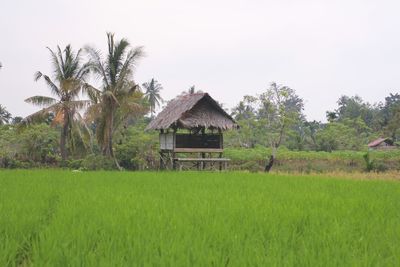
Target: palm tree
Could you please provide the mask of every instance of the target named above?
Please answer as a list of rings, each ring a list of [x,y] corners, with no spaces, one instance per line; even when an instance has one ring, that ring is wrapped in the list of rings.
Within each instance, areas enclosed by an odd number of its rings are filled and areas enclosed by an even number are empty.
[[[114,34],[107,32],[108,48],[108,53],[106,58],[102,57],[100,52],[92,47],[85,47],[90,59],[90,68],[103,82],[101,90],[96,89],[90,85],[86,85],[86,89],[94,104],[91,107],[88,112],[88,117],[93,118],[96,122],[96,129],[97,139],[102,149],[103,155],[115,160],[117,167],[119,167],[118,163],[115,159],[113,149],[113,134],[120,123],[130,114],[138,111],[142,108],[136,101],[141,98],[141,93],[137,91],[138,87],[133,81],[133,73],[138,60],[144,55],[142,47],[131,48],[129,43],[125,38],[114,42]]]
[[[7,124],[11,118],[11,114],[7,111],[5,107],[0,104],[0,125]]]
[[[161,95],[160,97],[160,92],[163,88],[161,84],[156,80],[154,78],[149,82],[143,83],[143,87],[147,90],[144,94],[145,95],[145,99],[150,105],[150,113],[152,118],[155,111],[156,106],[160,106],[161,102],[163,102]]]
[[[85,76],[90,72],[87,64],[81,65],[81,48],[76,54],[69,44],[62,52],[59,46],[57,46],[57,54],[49,48],[47,49],[50,51],[54,76],[53,80],[47,75],[45,75],[39,71],[35,73],[34,81],[37,81],[42,78],[44,79],[54,97],[40,96],[34,96],[26,99],[25,102],[30,103],[34,105],[43,107],[43,109],[31,115],[24,119],[25,122],[32,122],[39,118],[50,114],[54,115],[53,124],[62,124],[60,139],[60,148],[61,156],[63,160],[67,159],[66,141],[71,134],[72,125],[79,114],[77,111],[88,106],[91,102],[88,100],[79,100],[78,96],[81,91]]]
[[[188,90],[188,94],[194,94],[196,92],[195,85],[191,86]]]

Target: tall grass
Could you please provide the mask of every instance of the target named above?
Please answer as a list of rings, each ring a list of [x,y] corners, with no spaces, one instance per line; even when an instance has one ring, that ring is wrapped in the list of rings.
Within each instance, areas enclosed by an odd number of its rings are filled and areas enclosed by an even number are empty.
[[[278,151],[278,158],[285,160],[297,159],[316,160],[358,160],[363,161],[363,156],[368,151],[334,151],[330,152],[318,151],[293,151],[283,148]],[[226,148],[224,154],[234,160],[265,160],[271,154],[271,150],[268,148],[259,146],[254,148]],[[369,152],[371,157],[382,160],[400,160],[400,149],[396,149],[394,150],[373,150]]]
[[[314,176],[294,176],[236,173],[199,173],[193,172],[171,173],[135,173],[101,172],[76,173],[65,171],[0,171],[0,266],[233,266],[395,266],[400,264],[400,183],[393,181],[369,181],[333,179]]]
[[[318,151],[292,151],[282,148],[278,150],[277,161],[273,168],[274,171],[295,172],[318,172],[322,173],[338,171],[355,172],[365,171],[368,167],[365,163],[364,156],[368,151],[337,151],[330,152]],[[261,146],[250,149],[238,148],[226,148],[224,155],[232,160],[230,164],[231,169],[239,170],[262,171],[264,168],[267,160],[271,154],[270,149]],[[395,150],[381,151],[377,150],[368,152],[371,160],[374,161],[374,171],[382,172],[387,171],[400,171],[400,150]]]

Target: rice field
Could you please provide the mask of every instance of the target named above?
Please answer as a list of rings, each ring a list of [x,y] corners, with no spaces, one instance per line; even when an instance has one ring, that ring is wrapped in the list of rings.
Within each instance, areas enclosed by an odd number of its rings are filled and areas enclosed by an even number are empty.
[[[17,170],[13,171],[0,171],[0,266],[400,266],[400,182],[384,180],[360,180],[307,176],[229,172],[216,173],[180,172],[76,172],[57,170]]]

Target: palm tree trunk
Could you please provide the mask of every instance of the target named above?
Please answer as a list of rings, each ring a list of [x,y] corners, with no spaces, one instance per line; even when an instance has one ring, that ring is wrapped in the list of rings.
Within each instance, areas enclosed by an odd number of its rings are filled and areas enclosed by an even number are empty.
[[[113,157],[112,146],[112,132],[113,124],[112,126],[113,119],[112,117],[113,115],[111,111],[108,115],[107,113],[105,124],[105,128],[103,144],[103,149],[102,147],[103,155],[106,157],[111,158]]]
[[[61,157],[63,161],[67,159],[67,155],[66,142],[68,134],[69,119],[68,114],[67,112],[64,112],[63,126],[61,131],[60,140],[60,147]]]
[[[114,104],[111,100],[110,103],[110,111],[106,119],[106,124],[105,137],[103,147],[103,155],[109,158],[114,160],[116,167],[120,170],[122,170],[117,160],[114,155],[113,150],[113,138],[114,118]]]

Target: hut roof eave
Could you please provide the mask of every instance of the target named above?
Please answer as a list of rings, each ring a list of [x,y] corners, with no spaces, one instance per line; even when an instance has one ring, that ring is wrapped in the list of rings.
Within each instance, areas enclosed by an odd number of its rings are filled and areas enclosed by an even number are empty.
[[[232,117],[223,110],[214,99],[213,99],[206,93],[197,93],[193,94],[181,95],[171,101],[164,110],[160,112],[157,116],[146,128],[146,130],[167,130],[172,128],[179,129],[193,129],[203,127],[210,129],[229,130],[238,128],[238,126]],[[212,116],[205,119],[198,116],[196,117],[194,113],[203,112],[200,110],[194,111],[194,109],[200,101],[206,101],[206,103],[212,107],[212,111],[203,109]],[[214,119],[211,114],[216,114]]]

